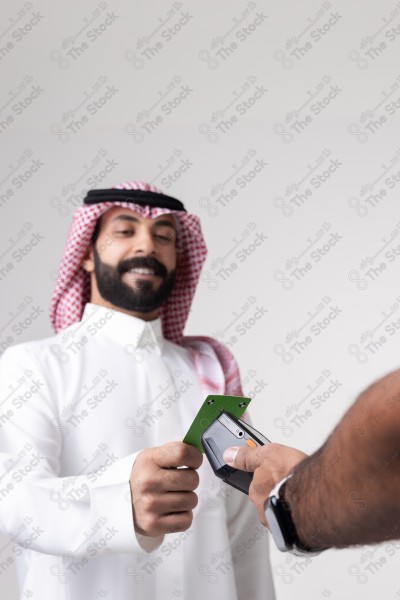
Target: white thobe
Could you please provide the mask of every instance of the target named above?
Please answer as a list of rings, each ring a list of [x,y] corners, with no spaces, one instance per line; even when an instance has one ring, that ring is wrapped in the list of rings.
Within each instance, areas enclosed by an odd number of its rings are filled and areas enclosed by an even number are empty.
[[[199,470],[200,484],[196,491],[199,498],[191,528],[184,532],[151,539],[134,532],[129,480],[133,464],[140,450],[183,438],[208,392],[224,394],[224,375],[216,357],[198,355],[214,389],[206,389],[199,381],[191,351],[163,339],[160,320],[149,322],[88,303],[81,321],[54,337],[15,346],[5,350],[0,363],[0,529],[10,540],[0,548],[0,576],[16,563],[21,587],[21,597],[45,600],[89,600],[101,598],[112,600],[167,600],[177,598],[192,600],[273,600],[274,594],[268,556],[268,532],[260,525],[255,511],[247,497],[215,477],[206,458]]]

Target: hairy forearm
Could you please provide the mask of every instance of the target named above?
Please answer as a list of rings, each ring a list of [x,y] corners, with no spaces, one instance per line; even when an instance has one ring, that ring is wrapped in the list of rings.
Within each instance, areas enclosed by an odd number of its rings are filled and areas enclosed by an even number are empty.
[[[400,536],[400,370],[385,377],[363,392],[335,429],[322,448],[297,466],[285,487],[285,499],[289,503],[294,523],[301,541],[311,548],[344,547],[351,545],[375,543],[396,538]]]

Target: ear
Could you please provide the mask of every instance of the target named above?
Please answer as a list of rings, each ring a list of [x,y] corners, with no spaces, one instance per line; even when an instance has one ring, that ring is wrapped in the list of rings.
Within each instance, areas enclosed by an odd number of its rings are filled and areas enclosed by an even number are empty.
[[[89,273],[93,273],[95,269],[93,251],[93,244],[90,244],[85,253],[84,257],[82,261],[82,266],[85,271]]]

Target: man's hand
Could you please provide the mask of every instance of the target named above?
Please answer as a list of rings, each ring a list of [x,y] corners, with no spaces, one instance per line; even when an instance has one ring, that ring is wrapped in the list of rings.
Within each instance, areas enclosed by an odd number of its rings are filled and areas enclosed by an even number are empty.
[[[184,531],[190,528],[193,517],[192,511],[198,503],[198,499],[194,491],[199,483],[199,477],[196,471],[201,465],[203,458],[201,452],[196,448],[181,442],[173,442],[157,447],[143,450],[137,457],[131,472],[130,482],[132,497],[134,525],[137,532],[143,535],[155,537],[168,533]]]
[[[265,526],[267,526],[264,510],[264,505],[271,491],[276,484],[293,470],[294,466],[308,456],[296,449],[278,444],[272,443],[255,448],[235,447],[229,448],[225,451],[223,456],[225,463],[237,469],[254,473],[253,479],[249,489],[249,496],[257,509],[261,523]]]

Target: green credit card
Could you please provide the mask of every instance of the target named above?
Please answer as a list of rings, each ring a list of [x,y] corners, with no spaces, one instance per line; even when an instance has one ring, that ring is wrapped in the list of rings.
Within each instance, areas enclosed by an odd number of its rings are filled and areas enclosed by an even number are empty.
[[[196,447],[202,452],[204,452],[201,442],[201,435],[206,428],[218,417],[222,410],[226,411],[232,414],[239,419],[251,403],[251,398],[237,396],[215,395],[209,395],[199,410],[193,422],[183,440],[183,442]]]

